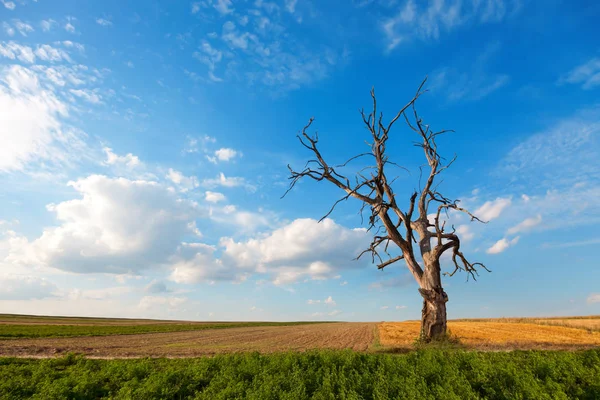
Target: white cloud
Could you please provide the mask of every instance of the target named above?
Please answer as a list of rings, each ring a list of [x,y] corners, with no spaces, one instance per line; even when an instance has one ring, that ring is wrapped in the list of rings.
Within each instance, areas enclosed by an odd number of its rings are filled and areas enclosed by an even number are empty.
[[[386,310],[390,307],[386,305],[385,306],[381,306],[380,309],[382,310]]]
[[[114,179],[99,175],[92,176],[69,183],[82,197],[47,206],[48,210],[54,213],[60,225],[44,229],[43,234],[29,245],[38,264],[63,270],[83,273],[100,272],[117,274],[128,273],[145,269],[167,262],[175,251],[182,237],[190,232],[190,221],[199,216],[199,212],[192,203],[179,199],[170,191],[155,182],[141,181],[134,181],[123,178]],[[27,262],[23,258],[12,259],[17,263]]]
[[[262,237],[250,239],[245,242],[236,242],[232,239],[226,238],[221,239],[220,245],[224,247],[223,258],[225,263],[234,265],[240,269],[268,274],[272,282],[277,285],[283,285],[293,283],[305,279],[330,279],[338,275],[340,270],[363,267],[366,263],[353,260],[364,248],[368,247],[370,237],[365,229],[348,229],[337,224],[332,220],[326,219],[320,223],[312,219],[299,219]]]
[[[201,151],[205,151],[206,153],[206,148],[208,144],[216,142],[216,138],[205,135],[199,138],[195,137],[188,136],[186,144],[183,151],[185,153],[197,153]]]
[[[334,310],[326,314],[329,316],[334,316],[338,315],[342,313],[342,311],[338,310]]]
[[[403,43],[418,39],[423,41],[436,40],[443,34],[469,25],[493,23],[500,22],[508,16],[517,12],[520,7],[520,1],[516,0],[498,1],[493,0],[484,2],[477,1],[469,2],[464,2],[460,0],[439,0],[427,2],[418,2],[414,0],[409,0],[402,3],[396,14],[390,18],[384,18],[381,26],[385,36],[386,48],[388,52]]]
[[[459,225],[456,229],[456,234],[458,235],[462,242],[467,242],[473,239],[475,235],[472,231],[470,226],[468,225]]]
[[[76,29],[75,29],[74,25],[73,25],[69,22],[67,22],[64,26],[64,28],[67,32],[72,33],[74,33]]]
[[[600,293],[591,293],[587,298],[587,303],[589,304],[600,303]]]
[[[90,103],[95,104],[99,104],[103,101],[102,100],[101,96],[94,91],[87,89],[70,89],[70,93],[77,97],[82,99]]]
[[[50,31],[52,28],[56,23],[57,22],[51,19],[47,19],[49,20],[43,20],[40,22],[40,26],[41,26],[43,31],[46,32]]]
[[[68,116],[69,106],[65,103],[52,91],[42,86],[41,77],[35,70],[16,65],[6,67],[0,67],[0,120],[4,122],[0,127],[0,137],[3,144],[0,148],[0,171],[25,171],[30,164],[43,162],[48,168],[52,165],[66,165],[74,160],[87,156],[86,146],[82,140],[83,134],[65,124],[64,119]],[[36,57],[31,53],[10,53],[8,57]],[[8,56],[4,53],[5,48],[0,47],[0,55]]]
[[[328,298],[324,300],[324,304],[331,306],[336,306],[336,302],[332,299],[332,296],[329,296]]]
[[[126,66],[130,68],[134,68],[134,63],[131,61],[127,61],[125,64]]]
[[[2,25],[3,28],[6,34],[11,37],[15,35],[15,30],[7,22],[3,22]]]
[[[497,254],[502,252],[518,243],[519,237],[519,235],[511,240],[509,240],[505,238],[499,240],[492,246],[486,251],[488,254]]]
[[[13,10],[16,8],[16,4],[14,2],[10,1],[2,0],[4,7],[12,11]]]
[[[23,46],[16,43],[12,41],[8,42],[4,42],[0,43],[0,56],[2,56],[12,60],[18,59],[20,61],[27,63],[31,63],[35,62],[36,57],[34,51],[31,47],[27,46]],[[3,71],[10,71],[7,66]],[[14,68],[13,71],[17,71]]]
[[[344,286],[348,284],[348,282],[346,281],[344,281],[340,283],[340,286]]]
[[[58,291],[57,286],[43,278],[35,277],[37,276],[13,275],[10,274],[6,275],[0,275],[0,300],[20,300],[41,299],[56,296]]]
[[[398,305],[394,308],[397,310],[398,310],[409,308],[407,306],[403,305]]]
[[[211,179],[213,178],[208,178],[202,181],[202,185],[208,187],[215,187],[219,186],[228,187],[237,187],[241,186],[246,185],[244,178],[238,177],[225,177],[224,173],[220,173],[217,178]]]
[[[600,177],[600,170],[595,166],[600,153],[600,146],[598,146],[598,137],[600,133],[600,108],[596,106],[591,108],[583,110],[568,118],[553,122],[549,129],[532,135],[513,148],[501,162],[497,170],[497,175],[507,175],[526,183],[528,191],[536,190],[540,186],[547,188],[570,186],[582,182],[582,177],[594,179]]]
[[[180,172],[169,168],[168,173],[166,177],[172,182],[176,184],[181,192],[186,192],[194,189],[198,187],[199,185],[198,179],[194,176],[187,177]]]
[[[27,36],[27,34],[33,32],[34,28],[29,24],[21,21],[17,19],[15,19],[14,21],[13,19],[13,24],[16,30],[23,36]]]
[[[129,168],[133,168],[141,166],[142,164],[139,158],[131,153],[129,153],[124,156],[120,156],[114,153],[112,149],[108,147],[104,147],[103,150],[107,157],[105,162],[109,165],[122,166]]]
[[[321,302],[321,300],[317,300],[309,299],[307,302],[307,304],[312,305],[316,304],[320,304]]]
[[[233,149],[229,148],[223,148],[219,149],[214,152],[215,156],[214,158],[209,158],[214,164],[218,161],[225,161],[225,162],[229,161],[237,156],[241,156],[241,153]]]
[[[254,232],[259,228],[264,227],[272,227],[276,221],[276,215],[260,209],[259,212],[253,212],[238,210],[234,205],[228,205],[221,208],[211,208],[209,215],[212,220],[221,224],[233,225],[236,226],[238,232],[247,234]]]
[[[215,258],[214,254],[216,247],[200,243],[182,243],[179,247],[175,256],[170,261],[172,272],[170,279],[178,283],[185,283],[189,284],[203,282],[226,281],[244,281],[248,275],[242,271],[237,270],[229,266],[225,266],[221,260]]]
[[[518,233],[527,231],[534,227],[538,225],[542,222],[542,217],[539,213],[537,216],[528,218],[524,220],[518,224],[508,229],[507,234],[512,235]]]
[[[226,201],[226,197],[222,193],[209,191],[206,191],[205,195],[205,199],[207,202],[216,203],[224,201]]]
[[[111,21],[103,18],[97,18],[96,21],[97,24],[103,26],[111,26],[114,24]]]
[[[285,0],[285,6],[286,10],[290,13],[294,13],[295,12],[295,8],[297,4],[297,0]]]
[[[200,3],[196,2],[191,4],[191,10],[192,14],[195,14],[199,12],[200,10]]]
[[[595,57],[576,67],[558,81],[561,83],[581,84],[582,89],[587,90],[593,89],[600,86],[600,58]]]
[[[67,52],[61,49],[53,47],[49,45],[43,44],[45,45],[38,46],[35,51],[35,55],[44,61],[56,62],[65,61],[71,62],[72,61],[70,57]]]
[[[511,205],[511,198],[498,198],[494,200],[486,202],[474,212],[475,216],[484,221],[490,221],[499,217],[504,210]]]
[[[233,9],[231,8],[232,4],[231,0],[209,0],[212,4],[215,9],[221,14],[224,15],[233,12]]]

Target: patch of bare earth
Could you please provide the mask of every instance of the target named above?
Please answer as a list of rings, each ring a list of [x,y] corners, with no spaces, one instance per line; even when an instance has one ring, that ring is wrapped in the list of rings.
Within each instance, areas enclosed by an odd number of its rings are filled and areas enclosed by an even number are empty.
[[[311,349],[352,349],[362,351],[366,350],[372,345],[376,325],[372,323],[326,323],[294,326],[237,328],[183,332],[155,333],[136,335],[120,335],[97,337],[56,338],[0,340],[0,356],[34,356],[38,357],[59,356],[68,352],[72,352],[99,357],[189,357],[211,355],[223,353],[258,351],[264,353],[283,351],[301,351]]]
[[[463,345],[469,348],[483,350],[539,349],[582,349],[600,346],[600,332],[568,326],[558,326],[532,323],[516,322],[457,321],[448,321],[448,327],[452,335],[457,337]],[[378,324],[380,345],[391,348],[410,348],[419,334],[420,323],[416,321],[408,321],[406,322],[387,322]]]

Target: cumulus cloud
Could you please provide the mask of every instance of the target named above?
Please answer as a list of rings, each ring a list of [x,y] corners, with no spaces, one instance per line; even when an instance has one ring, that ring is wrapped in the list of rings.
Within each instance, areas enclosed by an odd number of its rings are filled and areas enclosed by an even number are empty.
[[[63,120],[68,116],[69,106],[53,92],[43,87],[39,75],[35,70],[16,65],[5,67],[0,67],[0,120],[4,122],[0,128],[0,136],[3,144],[0,148],[0,171],[24,171],[30,164],[42,162],[54,165],[65,165],[73,160],[85,156],[85,144],[81,133],[65,124]],[[33,53],[22,53],[12,53],[9,57],[25,58],[34,57]],[[0,55],[6,55],[0,46]]]
[[[80,198],[49,205],[48,210],[54,213],[60,225],[44,229],[43,235],[29,244],[38,262],[43,265],[64,270],[82,273],[101,272],[119,274],[143,270],[166,262],[176,250],[182,237],[190,232],[190,221],[200,214],[193,203],[179,199],[170,191],[155,182],[130,180],[123,178],[110,178],[99,175],[93,175],[68,184],[79,194]]]
[[[140,166],[142,164],[139,158],[131,153],[129,153],[124,156],[120,156],[114,153],[112,149],[108,147],[104,147],[103,150],[107,158],[105,162],[106,164],[111,165],[124,166],[128,168],[134,168]]]
[[[205,195],[205,199],[207,202],[216,203],[221,202],[226,200],[226,196],[221,193],[217,192],[206,191]]]
[[[324,304],[331,306],[335,306],[336,304],[336,303],[332,298],[332,296],[329,296],[328,298],[324,300]]]
[[[229,148],[223,148],[219,149],[214,152],[214,156],[208,156],[207,154],[207,159],[213,163],[217,163],[218,161],[222,161],[227,162],[231,160],[236,157],[240,157],[241,153],[233,149]]]
[[[186,192],[193,189],[197,188],[199,185],[198,179],[194,176],[190,176],[188,177],[184,175],[180,172],[170,168],[166,177],[172,182],[177,185],[177,186],[181,192]]]
[[[501,239],[485,251],[489,254],[497,254],[502,252],[518,243],[519,239],[519,236],[516,237],[510,240],[506,238]]]
[[[246,279],[247,275],[246,273],[224,265],[222,260],[216,258],[214,254],[216,247],[201,243],[183,243],[179,247],[175,256],[170,261],[173,272],[169,278],[178,283],[184,283],[189,284],[203,282],[226,281],[242,281]]]
[[[289,284],[305,279],[328,279],[336,277],[342,269],[359,268],[365,264],[352,259],[368,246],[370,237],[365,229],[349,229],[337,224],[332,219],[326,219],[320,223],[312,219],[298,219],[262,237],[250,239],[244,242],[237,242],[229,238],[221,239],[220,245],[224,247],[223,260],[241,269],[270,275],[271,281],[277,285]]]
[[[474,212],[474,215],[484,221],[490,221],[499,217],[504,210],[511,205],[511,198],[498,198],[492,201],[488,201],[485,203]]]

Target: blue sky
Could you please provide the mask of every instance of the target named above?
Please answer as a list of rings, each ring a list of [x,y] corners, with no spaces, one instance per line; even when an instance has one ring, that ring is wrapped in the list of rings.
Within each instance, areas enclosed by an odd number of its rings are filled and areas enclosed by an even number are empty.
[[[399,263],[380,272],[366,260],[351,260],[369,243],[354,200],[344,203],[324,223],[316,223],[342,193],[324,183],[302,182],[285,198],[288,162],[298,168],[311,156],[294,137],[313,115],[322,151],[333,164],[366,150],[359,108],[370,106],[369,90],[374,86],[384,115],[391,116],[408,101],[426,76],[428,93],[417,102],[421,116],[435,128],[456,130],[439,141],[442,154],[459,157],[443,178],[442,191],[490,222],[484,226],[453,216],[469,259],[484,262],[493,272],[469,282],[459,274],[445,280],[449,318],[586,314],[600,314],[600,270],[596,255],[600,240],[600,90],[599,3],[592,2],[506,0],[422,1],[366,0],[328,1],[236,1],[232,0],[99,2],[31,0],[1,0],[0,9],[0,312],[216,320],[280,320],[333,319],[366,321],[419,319],[421,299],[405,266]],[[410,174],[400,171],[395,189],[406,201],[418,183],[418,167],[423,161],[410,130],[398,123],[387,148],[392,159],[410,170]]]

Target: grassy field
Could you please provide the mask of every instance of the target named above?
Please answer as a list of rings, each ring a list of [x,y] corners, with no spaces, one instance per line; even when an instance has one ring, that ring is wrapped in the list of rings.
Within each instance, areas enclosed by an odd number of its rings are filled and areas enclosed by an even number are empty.
[[[0,399],[42,398],[48,399],[237,399],[467,399],[600,399],[600,350],[573,352],[476,352],[425,350],[399,355],[320,350],[301,353],[280,353],[265,355],[254,353],[217,356],[209,358],[177,359],[95,360],[72,356],[40,360],[6,358],[0,359]]]

